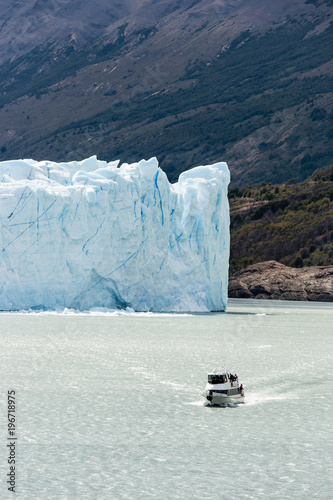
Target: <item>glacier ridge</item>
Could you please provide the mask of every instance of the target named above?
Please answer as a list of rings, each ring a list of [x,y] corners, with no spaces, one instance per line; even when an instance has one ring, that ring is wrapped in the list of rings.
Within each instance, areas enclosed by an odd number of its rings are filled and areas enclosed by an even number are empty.
[[[192,312],[225,311],[227,304],[229,249],[229,208],[227,193],[230,176],[227,164],[223,162],[194,168],[181,174],[177,183],[170,184],[165,173],[160,169],[156,158],[118,166],[118,161],[106,163],[93,156],[85,160],[62,163],[27,159],[0,162],[0,243],[1,247],[0,268],[0,310],[55,309],[68,308],[87,310],[96,307],[115,309],[131,308],[137,311],[168,312]]]

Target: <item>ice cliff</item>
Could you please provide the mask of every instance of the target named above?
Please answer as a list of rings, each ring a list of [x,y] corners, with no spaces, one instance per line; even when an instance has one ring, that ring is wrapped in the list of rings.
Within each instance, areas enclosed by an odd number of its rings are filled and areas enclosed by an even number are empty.
[[[202,311],[225,310],[227,301],[229,247],[229,209],[227,197],[229,174],[227,163],[222,163],[194,168],[181,174],[178,183],[171,185],[156,159],[118,166],[118,162],[107,163],[92,157],[79,162],[57,163],[47,161],[19,160],[0,162],[0,246],[0,310],[15,310],[35,308],[59,309],[64,307],[85,310],[93,307],[120,308],[130,307],[137,311]]]

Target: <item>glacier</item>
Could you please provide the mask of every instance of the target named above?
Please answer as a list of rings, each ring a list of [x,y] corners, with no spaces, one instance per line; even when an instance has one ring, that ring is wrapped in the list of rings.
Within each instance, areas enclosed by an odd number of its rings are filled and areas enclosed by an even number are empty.
[[[156,157],[131,164],[101,161],[94,156],[84,160],[65,163],[27,159],[0,162],[0,200],[1,248],[0,271],[0,311],[38,309],[54,310],[68,308],[84,311],[97,307],[157,312],[194,312],[225,311],[227,304],[229,253],[229,208],[227,193],[230,176],[227,164],[223,162],[194,168],[181,174],[176,184],[170,184],[165,173],[160,169]]]

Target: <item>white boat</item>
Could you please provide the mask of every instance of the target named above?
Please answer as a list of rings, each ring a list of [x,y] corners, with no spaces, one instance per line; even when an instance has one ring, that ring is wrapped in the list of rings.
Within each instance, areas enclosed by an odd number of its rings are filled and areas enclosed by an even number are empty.
[[[229,403],[243,403],[245,398],[243,384],[239,385],[237,374],[233,375],[230,370],[220,368],[216,368],[210,373],[208,373],[208,381],[203,394],[202,394],[205,399],[207,404],[214,405],[221,405]]]

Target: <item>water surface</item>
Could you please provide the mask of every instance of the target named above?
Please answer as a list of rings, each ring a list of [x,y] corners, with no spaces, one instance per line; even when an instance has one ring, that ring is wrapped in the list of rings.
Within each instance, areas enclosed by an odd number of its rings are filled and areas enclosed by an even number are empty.
[[[231,300],[226,314],[182,315],[122,314],[0,314],[1,453],[0,470],[0,498],[13,498],[6,486],[7,462],[7,436],[6,395],[8,389],[15,389],[17,397],[17,499],[241,499],[330,499],[332,490],[330,428],[332,417],[332,339],[333,307],[329,304],[319,304]],[[236,373],[245,388],[246,404],[234,407],[206,408],[201,397],[208,371],[224,363]]]

